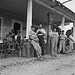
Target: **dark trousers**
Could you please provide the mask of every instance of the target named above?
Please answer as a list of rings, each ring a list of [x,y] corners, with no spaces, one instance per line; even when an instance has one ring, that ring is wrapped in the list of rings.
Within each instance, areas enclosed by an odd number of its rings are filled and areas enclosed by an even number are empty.
[[[38,36],[39,40],[39,43],[41,47],[42,55],[44,55],[44,37],[42,36]]]

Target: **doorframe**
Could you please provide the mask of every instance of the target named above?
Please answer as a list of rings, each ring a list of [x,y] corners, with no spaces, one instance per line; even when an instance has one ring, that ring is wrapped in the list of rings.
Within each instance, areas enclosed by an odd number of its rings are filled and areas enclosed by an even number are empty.
[[[12,19],[12,24],[11,29],[14,29],[14,23],[19,23],[21,25],[20,27],[21,33],[22,31],[23,26],[22,28],[23,24],[22,26],[23,22],[18,20]],[[21,34],[22,36],[22,33]]]
[[[0,17],[1,21],[1,35],[0,36],[2,40],[3,38],[3,17]]]

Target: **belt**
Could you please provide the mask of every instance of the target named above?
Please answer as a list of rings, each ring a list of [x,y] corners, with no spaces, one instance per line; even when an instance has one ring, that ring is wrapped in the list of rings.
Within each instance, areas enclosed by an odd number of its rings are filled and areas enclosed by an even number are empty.
[[[64,40],[65,42],[65,39],[61,39],[59,40]]]
[[[43,34],[38,34],[38,36],[43,36]]]

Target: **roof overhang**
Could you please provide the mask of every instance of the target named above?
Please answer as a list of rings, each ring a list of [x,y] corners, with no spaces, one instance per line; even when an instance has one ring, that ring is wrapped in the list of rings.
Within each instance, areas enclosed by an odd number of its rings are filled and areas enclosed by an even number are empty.
[[[62,17],[65,16],[66,18],[66,22],[70,22],[75,21],[75,14],[67,8],[64,6],[60,4],[58,7],[53,8],[51,7],[56,5],[56,1],[55,3],[50,0],[33,0],[33,21],[34,19],[38,22],[36,23],[42,22],[43,23],[47,23],[47,14],[48,12],[53,10],[54,11],[53,16],[54,23],[60,23],[62,21]],[[3,13],[8,14],[5,12],[7,12],[11,13],[16,14],[24,18],[25,16],[26,18],[27,12],[27,6],[28,0],[0,0],[0,13]]]

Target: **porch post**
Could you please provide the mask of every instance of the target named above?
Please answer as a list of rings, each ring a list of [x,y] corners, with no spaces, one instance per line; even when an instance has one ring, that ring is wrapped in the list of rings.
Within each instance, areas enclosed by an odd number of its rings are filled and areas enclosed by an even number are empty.
[[[64,15],[62,21],[61,26],[61,30],[65,30],[64,29],[65,18]]]
[[[26,38],[29,38],[28,32],[30,31],[32,24],[32,0],[28,0],[28,4],[27,11],[27,21],[26,34]]]
[[[73,24],[73,37],[75,41],[75,21]]]
[[[49,36],[49,32],[51,32],[51,27],[53,18],[52,20],[52,12],[48,12],[47,15],[48,19],[47,32],[47,54],[49,54],[50,56],[51,52],[51,41]]]
[[[30,57],[31,56],[30,47],[29,34],[28,34],[31,28],[32,24],[32,0],[28,0],[27,13],[27,20],[26,33],[26,39],[29,41],[26,42],[27,50],[27,54],[26,52],[27,55],[25,56]]]
[[[73,22],[73,38],[75,41],[75,22]],[[74,41],[73,49],[75,50],[75,43]]]

